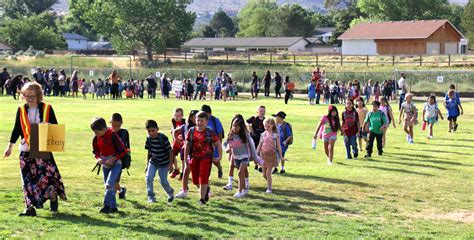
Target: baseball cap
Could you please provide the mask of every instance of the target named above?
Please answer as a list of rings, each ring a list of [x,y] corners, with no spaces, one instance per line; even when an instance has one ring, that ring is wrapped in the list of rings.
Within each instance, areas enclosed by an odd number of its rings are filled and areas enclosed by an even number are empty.
[[[274,117],[281,117],[283,119],[287,118],[286,117],[286,113],[282,111],[277,112],[279,113],[273,114],[271,115]]]

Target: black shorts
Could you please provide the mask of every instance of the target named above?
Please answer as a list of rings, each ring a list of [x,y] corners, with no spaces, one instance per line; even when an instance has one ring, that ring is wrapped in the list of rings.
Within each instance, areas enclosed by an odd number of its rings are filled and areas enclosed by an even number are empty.
[[[450,116],[446,119],[449,121],[453,121],[456,122],[457,120],[457,116]]]

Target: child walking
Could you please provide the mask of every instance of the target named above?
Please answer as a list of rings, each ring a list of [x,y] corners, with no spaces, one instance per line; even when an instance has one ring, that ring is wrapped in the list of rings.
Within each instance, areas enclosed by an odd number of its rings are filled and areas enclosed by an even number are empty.
[[[383,112],[379,110],[380,102],[376,101],[372,101],[372,111],[368,113],[368,114],[364,122],[364,129],[369,132],[369,139],[367,147],[366,146],[367,153],[364,158],[370,158],[373,150],[373,145],[375,138],[377,141],[377,147],[379,156],[383,155],[383,149],[382,142],[383,132],[386,127],[386,118]]]
[[[457,119],[461,114],[462,116],[463,110],[461,104],[459,100],[456,96],[455,91],[451,89],[448,93],[448,100],[444,102],[444,106],[446,107],[447,111],[447,118],[449,122],[449,128],[448,132],[454,132],[458,129]]]
[[[443,117],[441,112],[439,109],[437,104],[435,95],[430,95],[427,102],[424,104],[423,109],[423,121],[427,124],[429,125],[429,133],[427,137],[428,139],[432,139],[433,137],[433,126],[438,120],[438,115],[443,121]]]
[[[383,132],[382,146],[385,146],[386,144],[386,133],[391,123],[395,129],[396,127],[392,109],[386,97],[382,97],[380,103],[381,105],[379,109],[385,114],[387,125],[386,123],[386,127]]]
[[[210,192],[209,179],[210,173],[212,166],[212,161],[219,165],[222,155],[222,147],[219,138],[211,129],[207,128],[209,118],[209,114],[201,110],[196,117],[196,127],[193,127],[188,130],[186,138],[185,159],[189,156],[190,158],[190,164],[193,183],[200,188],[200,197],[199,204],[204,205],[209,201]],[[213,158],[213,148],[216,147],[218,152],[217,157]]]
[[[122,168],[120,171],[119,175],[117,177],[115,184],[115,191],[119,193],[119,199],[125,199],[126,192],[126,188],[125,187],[121,187],[120,182],[121,180],[122,170],[126,168],[128,169],[130,166],[131,162],[130,141],[129,137],[129,133],[127,129],[122,128],[123,120],[121,114],[117,113],[113,113],[112,117],[110,122],[112,130],[119,136],[121,140],[128,152],[123,157],[121,160],[122,162]]]
[[[281,169],[279,173],[282,174],[286,173],[285,168],[285,155],[289,147],[289,145],[291,145],[293,141],[293,134],[291,125],[287,122],[285,120],[286,116],[286,112],[281,111],[276,114],[271,115],[275,118],[275,120],[277,125],[278,133],[280,139],[280,143],[282,151],[282,155],[280,155],[280,157]],[[277,173],[278,169],[276,167],[272,173]]]
[[[413,94],[412,93],[408,93],[405,98],[405,102],[402,103],[400,111],[399,120],[399,124],[401,124],[401,120],[403,115],[404,115],[404,130],[407,134],[407,140],[409,144],[413,144],[414,143],[413,138],[414,138],[413,131],[413,126],[417,124],[417,120],[418,112],[416,107],[412,101]]]
[[[265,131],[261,135],[260,143],[258,144],[257,151],[258,155],[263,159],[262,169],[263,176],[267,182],[267,188],[266,193],[271,194],[272,192],[272,169],[278,166],[278,160],[279,156],[282,156],[282,151],[280,142],[280,138],[278,132],[275,120],[272,118],[265,118],[264,122]]]
[[[173,117],[171,121],[172,121],[172,127],[171,131],[173,138],[173,162],[174,170],[171,175],[172,176],[169,177],[174,178],[178,175],[183,176],[180,173],[177,160],[176,157],[179,155],[182,163],[184,160],[184,152],[183,148],[184,144],[184,136],[183,134],[179,134],[178,135],[179,131],[174,131],[186,124],[186,120],[183,117],[184,113],[182,108],[176,108],[174,111]]]
[[[157,170],[160,179],[160,183],[163,188],[168,196],[168,202],[172,202],[174,199],[173,195],[174,191],[167,180],[168,172],[172,173],[173,167],[173,156],[171,147],[170,143],[168,139],[165,135],[158,132],[159,130],[157,122],[153,120],[148,120],[146,123],[146,129],[148,133],[148,137],[146,138],[145,149],[148,150],[147,160],[146,178],[147,192],[148,202],[152,203],[156,202],[156,200],[153,185],[154,180]]]
[[[346,159],[352,159],[351,150],[352,146],[352,152],[355,159],[357,159],[358,155],[357,140],[357,134],[360,128],[360,124],[358,114],[354,107],[353,99],[348,98],[345,105],[346,107],[345,111],[342,114],[342,130],[344,137],[344,141],[346,149]]]
[[[117,134],[111,129],[107,128],[106,121],[102,118],[96,118],[91,124],[91,128],[95,135],[93,139],[93,153],[97,161],[98,167],[102,166],[105,188],[103,207],[99,212],[107,214],[118,212],[116,200],[115,184],[122,168],[122,163],[121,159],[128,151],[124,146]]]
[[[362,146],[363,141],[361,140],[364,140],[367,144],[367,135],[368,135],[363,126],[366,116],[368,112],[367,107],[366,109],[364,101],[362,98],[358,98],[356,102],[357,106],[358,119],[360,124],[361,124],[358,135],[359,145],[359,150],[362,151],[363,149],[363,144]]]
[[[339,121],[338,111],[336,107],[331,104],[328,108],[328,114],[323,116],[319,124],[313,137],[316,140],[319,134],[320,130],[322,130],[322,138],[324,142],[324,147],[327,158],[327,164],[331,166],[333,162],[334,150],[334,146],[337,139],[337,132],[341,130],[340,119]]]

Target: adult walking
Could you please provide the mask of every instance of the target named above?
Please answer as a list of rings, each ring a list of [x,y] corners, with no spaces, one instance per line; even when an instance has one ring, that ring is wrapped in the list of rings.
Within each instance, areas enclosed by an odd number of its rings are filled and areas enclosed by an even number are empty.
[[[407,91],[406,77],[404,73],[401,73],[401,77],[398,82],[398,88],[400,97],[399,102],[399,109],[401,109],[401,106],[402,104],[405,100],[405,98]]]
[[[285,96],[284,100],[286,105],[287,103],[288,105],[288,100],[289,100],[292,94],[292,90],[294,90],[294,83],[290,82],[289,76],[286,76],[284,84]]]
[[[151,74],[145,79],[147,82],[148,94],[148,98],[156,99],[156,95],[157,83],[153,75],[153,73],[149,73]]]
[[[256,100],[258,98],[259,84],[259,79],[255,71],[252,73],[251,88],[251,98],[252,100]]]
[[[78,71],[76,70],[74,70],[71,77],[72,85],[72,97],[74,98],[78,98],[79,84]]]
[[[268,69],[263,79],[264,83],[264,95],[265,97],[269,97],[270,95],[271,76],[271,74],[269,70]]]
[[[281,76],[280,76],[278,72],[275,72],[274,80],[275,84],[275,90],[276,98],[281,98],[281,94],[280,92],[282,85],[283,81]]]
[[[119,80],[123,79],[122,78],[117,72],[114,68],[112,72],[108,77],[108,79],[111,84],[111,89],[112,99],[118,99],[119,94],[118,93],[118,86]]]
[[[4,152],[4,157],[8,157],[12,154],[12,149],[18,138],[21,136],[20,152],[19,156],[24,197],[26,208],[19,216],[36,216],[36,212],[35,208],[43,208],[43,205],[49,198],[50,202],[50,210],[54,213],[58,211],[58,197],[66,201],[66,195],[62,179],[52,153],[49,158],[40,159],[29,157],[30,143],[31,124],[46,123],[57,124],[57,120],[53,108],[49,104],[42,102],[43,98],[42,86],[35,82],[29,82],[24,85],[21,90],[21,96],[27,103],[18,108],[14,127],[11,135],[10,142]]]
[[[7,68],[3,68],[3,70],[0,74],[0,86],[2,96],[4,93],[4,88],[6,88],[5,84],[8,79],[10,79],[10,75],[7,70]]]
[[[22,83],[23,79],[23,75],[20,74],[13,77],[8,85],[9,91],[12,95],[14,100],[16,100],[16,96],[19,89]]]
[[[161,79],[161,91],[163,99],[167,99],[169,98],[170,84],[167,78],[167,74],[165,73],[164,73]]]

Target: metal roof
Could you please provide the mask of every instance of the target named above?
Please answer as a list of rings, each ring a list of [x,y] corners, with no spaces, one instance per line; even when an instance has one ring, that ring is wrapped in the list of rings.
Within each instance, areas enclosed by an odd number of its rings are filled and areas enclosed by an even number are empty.
[[[73,33],[62,33],[63,38],[67,40],[87,40],[89,39],[81,35]]]

